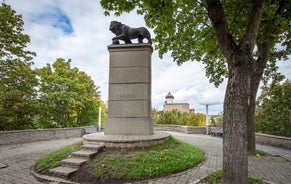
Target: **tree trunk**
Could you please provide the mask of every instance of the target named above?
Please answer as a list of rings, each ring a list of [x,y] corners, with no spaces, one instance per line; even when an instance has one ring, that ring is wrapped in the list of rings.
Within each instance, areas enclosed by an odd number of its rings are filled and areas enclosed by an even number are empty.
[[[225,96],[224,105],[224,121],[223,152],[223,184],[231,184],[235,183],[246,184],[248,183],[248,166],[247,143],[247,123],[249,119],[249,113],[251,90],[251,86],[252,60],[251,55],[247,53],[242,51],[236,51],[234,55],[229,63],[229,71],[228,82]]]
[[[224,125],[223,148],[223,184],[231,184],[235,183],[246,184],[248,183],[248,162],[247,151],[248,145],[252,147],[255,145],[254,128],[254,124],[253,120],[255,109],[254,110],[255,96],[257,89],[252,81],[254,75],[256,77],[256,66],[261,64],[260,62],[256,63],[253,58],[252,55],[260,26],[261,19],[264,7],[265,0],[261,0],[253,1],[248,23],[245,33],[238,44],[235,41],[228,27],[228,23],[225,16],[223,7],[220,0],[206,0],[208,15],[214,28],[220,51],[226,58],[228,66],[228,81],[224,103]],[[262,51],[257,61],[264,59],[264,54],[262,53],[268,50],[262,45],[257,48]],[[250,131],[250,144],[247,143],[248,135],[248,128]]]
[[[256,97],[259,86],[260,81],[261,81],[264,69],[266,66],[267,60],[269,53],[269,46],[268,42],[264,42],[260,44],[257,44],[259,53],[259,56],[257,60],[253,60],[252,62],[252,66],[250,75],[251,79],[251,85],[250,102],[248,114],[248,121],[247,126],[248,126],[247,130],[248,130],[247,134],[248,146],[248,151],[250,150],[254,150],[256,149],[255,140],[255,121],[254,123]]]
[[[248,151],[257,149],[256,148],[255,133],[255,121],[254,123],[255,110],[256,92],[253,92],[254,89],[252,89],[252,94],[250,98],[250,104],[248,112],[247,129],[247,149]]]
[[[261,75],[259,76],[254,75],[256,74],[251,74],[251,93],[249,103],[250,103],[248,111],[247,130],[247,143],[248,141],[247,149],[248,151],[257,149],[256,148],[255,137],[255,121],[254,123],[255,110],[256,96],[259,85],[259,83],[261,79]]]

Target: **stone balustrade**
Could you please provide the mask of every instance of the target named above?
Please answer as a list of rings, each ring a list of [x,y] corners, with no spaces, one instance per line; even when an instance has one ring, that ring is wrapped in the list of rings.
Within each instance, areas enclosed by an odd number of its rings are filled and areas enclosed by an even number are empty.
[[[47,140],[62,139],[68,138],[81,137],[87,133],[92,133],[93,130],[97,129],[96,125],[92,125],[94,126],[80,127],[66,128],[44,129],[27,130],[7,131],[0,131],[0,145],[10,144],[14,144],[30,142],[47,141]],[[277,136],[266,134],[256,133],[256,143],[269,145],[281,147],[291,149],[291,138],[287,137]],[[181,125],[161,125],[156,124],[154,127],[155,131],[171,131],[184,133],[189,134],[205,134],[205,127],[179,126]]]

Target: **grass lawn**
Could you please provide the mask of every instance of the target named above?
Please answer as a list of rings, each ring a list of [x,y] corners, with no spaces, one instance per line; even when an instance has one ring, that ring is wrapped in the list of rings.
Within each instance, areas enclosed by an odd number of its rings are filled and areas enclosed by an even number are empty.
[[[209,174],[206,178],[202,180],[199,184],[222,184],[222,170],[217,170]],[[251,184],[266,184],[263,180],[259,179],[255,179],[251,177],[248,178],[248,183]]]
[[[268,154],[266,152],[259,150],[250,150],[249,152],[248,150],[248,155],[251,156],[265,156]]]
[[[41,158],[37,160],[35,167],[35,170],[38,172],[44,173],[48,171],[50,169],[57,167],[61,165],[61,160],[68,156],[74,151],[80,149],[80,148],[83,143],[83,141],[80,141],[75,143],[61,148],[53,151],[49,152],[41,157]]]
[[[206,159],[203,151],[199,148],[171,137],[169,140],[161,144],[153,145],[147,148],[140,149],[132,148],[123,148],[111,150],[107,149],[94,159],[93,159],[78,171],[71,179],[80,182],[85,181],[83,180],[93,181],[120,180],[134,180],[143,179],[175,173],[193,167],[202,162]],[[46,173],[50,169],[54,168],[61,165],[61,160],[67,157],[74,151],[79,149],[83,142],[81,141],[48,153],[39,159],[37,161],[35,168],[37,172]]]
[[[101,159],[97,160],[92,166],[92,171],[94,176],[102,180],[111,179],[113,178],[118,179],[141,179],[158,176],[165,175],[172,173],[178,172],[194,166],[200,163],[205,160],[204,152],[197,147],[181,141],[171,137],[169,140],[162,144],[155,145],[151,146],[146,150],[134,153],[130,156],[125,157],[121,155],[117,155],[111,154],[106,155]],[[131,148],[119,150],[122,152],[129,152]]]

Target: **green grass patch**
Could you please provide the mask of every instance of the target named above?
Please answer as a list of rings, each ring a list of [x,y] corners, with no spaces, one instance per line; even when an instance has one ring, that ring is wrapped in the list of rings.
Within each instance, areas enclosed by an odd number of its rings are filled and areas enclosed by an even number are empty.
[[[61,165],[61,160],[68,156],[74,151],[80,149],[80,148],[83,143],[83,141],[80,141],[73,144],[66,146],[63,147],[53,151],[49,152],[44,155],[39,159],[38,159],[36,163],[35,168],[37,172],[45,172],[50,169],[57,167]]]
[[[249,152],[248,150],[248,155],[251,156],[265,156],[268,154],[266,152],[259,150],[250,150]]]
[[[181,171],[194,166],[200,163],[205,160],[205,156],[202,150],[194,146],[173,138],[171,137],[169,140],[161,144],[150,146],[148,151],[144,152],[137,152],[132,155],[133,156],[127,157],[115,155],[107,155],[102,159],[95,162],[93,168],[93,175],[103,180],[115,178],[116,179],[143,179],[145,178],[159,176]],[[129,151],[124,149],[123,149],[123,151]]]
[[[217,170],[209,174],[206,178],[202,180],[199,184],[222,184],[222,170]],[[250,177],[248,179],[248,183],[251,184],[267,184],[261,179],[257,179]]]

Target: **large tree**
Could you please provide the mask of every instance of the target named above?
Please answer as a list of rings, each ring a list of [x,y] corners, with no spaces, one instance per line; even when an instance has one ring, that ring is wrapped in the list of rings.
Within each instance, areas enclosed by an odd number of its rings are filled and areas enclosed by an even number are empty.
[[[11,130],[29,128],[33,127],[33,118],[37,108],[36,105],[36,93],[35,86],[38,84],[34,72],[31,68],[32,62],[32,58],[36,53],[26,50],[27,45],[30,41],[29,36],[23,33],[23,27],[24,23],[21,15],[18,15],[9,5],[2,3],[0,7],[0,130]]]
[[[147,25],[154,30],[155,35],[154,42],[156,43],[155,48],[159,50],[159,55],[161,56],[171,50],[174,61],[180,64],[187,61],[201,61],[206,64],[206,74],[215,85],[219,85],[222,81],[224,77],[228,77],[227,87],[224,102],[223,172],[223,183],[247,183],[248,168],[247,149],[255,149],[254,128],[255,99],[259,84],[265,68],[273,66],[267,62],[273,63],[279,59],[287,59],[290,53],[290,13],[291,13],[289,0],[277,0],[279,1],[265,0],[248,1],[242,0],[231,1],[223,0],[155,0],[113,1],[101,0],[101,5],[106,9],[105,14],[109,15],[111,11],[115,11],[115,15],[119,15],[123,12],[128,12],[135,9],[139,14],[143,14]]]
[[[38,122],[40,128],[63,127],[82,126],[96,123],[98,119],[98,109],[99,105],[102,105],[98,89],[95,85],[93,80],[84,72],[81,71],[77,68],[72,68],[70,64],[71,60],[66,61],[59,57],[52,65],[49,64],[45,67],[38,69],[39,81],[40,84],[39,89],[39,94],[40,112]]]

